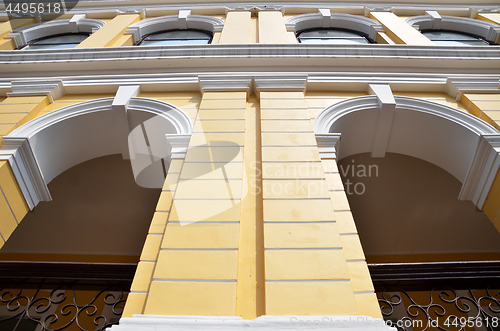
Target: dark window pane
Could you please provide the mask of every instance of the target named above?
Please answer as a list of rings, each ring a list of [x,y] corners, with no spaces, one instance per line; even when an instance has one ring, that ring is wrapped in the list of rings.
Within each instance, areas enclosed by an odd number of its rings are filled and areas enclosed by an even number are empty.
[[[84,40],[88,37],[88,35],[76,34],[69,34],[65,35],[61,35],[42,39],[35,42],[33,43],[40,45],[40,44],[69,43],[74,43],[78,44]]]
[[[197,45],[208,44],[208,40],[145,40],[140,44],[143,45],[159,45],[163,46],[168,45]]]
[[[351,39],[344,39],[340,38],[336,39],[316,39],[310,38],[312,39],[307,38],[309,39],[301,39],[301,43],[310,44],[368,44],[369,42],[365,39],[361,38]]]
[[[177,30],[175,31],[169,31],[152,35],[146,38],[146,40],[151,40],[172,39],[199,39],[210,40],[210,36],[207,34],[199,31],[185,30]]]

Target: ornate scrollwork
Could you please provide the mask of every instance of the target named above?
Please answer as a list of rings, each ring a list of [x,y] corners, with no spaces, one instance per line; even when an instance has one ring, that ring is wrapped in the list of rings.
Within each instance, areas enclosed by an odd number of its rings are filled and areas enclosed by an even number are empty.
[[[428,296],[427,302],[423,303],[414,299],[415,292],[411,293],[399,288],[388,288],[379,293],[379,304],[385,320],[400,330],[407,330],[411,327],[415,330],[441,329],[445,331],[470,330],[476,327],[493,331],[500,327],[500,292],[497,285],[495,290],[490,286],[482,290],[473,290],[469,288],[465,290],[458,291],[450,287],[440,286],[426,292]],[[422,301],[422,295],[418,294],[419,300]]]
[[[101,331],[112,325],[117,323],[122,314],[125,301],[128,293],[116,289],[88,290],[80,290],[65,286],[49,289],[41,284],[37,289],[24,289],[0,288],[0,329],[8,331],[2,327],[2,323],[9,321],[15,321],[14,331],[22,321],[30,321],[40,326],[43,331],[57,331],[66,329],[72,325],[83,331]]]

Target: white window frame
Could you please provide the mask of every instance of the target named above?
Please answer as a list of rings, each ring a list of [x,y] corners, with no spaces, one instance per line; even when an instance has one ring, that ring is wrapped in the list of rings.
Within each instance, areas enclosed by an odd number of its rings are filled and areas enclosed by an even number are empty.
[[[93,33],[106,24],[103,21],[94,19],[87,19],[82,16],[84,15],[76,15],[71,19],[55,20],[33,24],[13,30],[6,38],[13,39],[14,42],[17,48],[21,48],[27,45],[30,41],[55,35],[74,33],[87,33],[91,34]]]
[[[377,32],[385,32],[382,24],[372,19],[360,16],[345,14],[337,14],[339,13],[330,14],[330,9],[320,9],[320,13],[298,15],[289,18],[284,22],[288,31],[297,32],[311,29],[334,28],[350,30],[366,35],[372,40],[376,40]]]
[[[178,15],[172,15],[146,19],[142,20],[131,25],[126,30],[125,34],[130,34],[133,36],[134,44],[140,41],[145,36],[156,32],[172,30],[185,30],[189,29],[206,31],[213,34],[221,31],[224,25],[224,21],[218,18],[201,15],[191,15],[191,10],[180,10]]]
[[[500,40],[500,25],[475,19],[451,16],[441,16],[435,12],[430,12],[426,15],[418,16],[407,18],[406,22],[414,28],[420,31],[429,30],[445,30],[459,32],[471,35],[480,36],[489,42],[498,44]]]

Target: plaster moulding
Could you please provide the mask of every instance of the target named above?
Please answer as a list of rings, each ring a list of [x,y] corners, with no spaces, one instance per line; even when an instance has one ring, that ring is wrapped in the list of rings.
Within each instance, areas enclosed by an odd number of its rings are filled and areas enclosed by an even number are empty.
[[[500,133],[498,134],[492,134],[482,135],[472,162],[458,198],[461,200],[471,200],[478,208],[482,209],[491,187],[500,167]]]
[[[418,30],[448,30],[473,34],[480,36],[489,41],[494,43],[498,43],[500,39],[500,26],[496,24],[480,20],[468,18],[452,16],[441,16],[434,11],[429,11],[427,15],[417,16],[411,17],[406,19],[406,22]]]
[[[67,33],[78,33],[78,32],[91,34],[106,24],[102,20],[90,19],[84,18],[80,15],[76,15],[71,19],[56,20],[38,23],[19,28],[12,31],[4,38],[13,39],[18,48],[26,45],[29,41],[43,37],[46,37],[51,35]]]
[[[342,28],[362,32],[374,40],[376,39],[377,32],[383,32],[384,30],[383,26],[378,22],[372,19],[360,16],[347,14],[340,14],[336,13],[330,14],[330,9],[320,9],[320,13],[298,15],[289,18],[285,21],[285,25],[288,31],[292,31],[299,32],[303,30],[314,28]]]
[[[66,94],[63,84],[62,80],[52,80],[24,80],[12,81],[11,86],[12,92],[6,92],[7,96],[11,97],[16,96],[34,96],[43,95],[48,96],[50,102],[53,103],[57,99],[61,97]]]
[[[143,37],[148,34],[165,30],[186,29],[196,29],[208,31],[213,33],[222,31],[224,25],[224,21],[218,18],[209,16],[188,14],[186,11],[180,10],[179,15],[172,15],[146,19],[142,20],[131,25],[126,30],[125,34],[132,34],[133,36],[134,42],[137,42]]]
[[[500,78],[498,77],[478,76],[480,77],[456,77],[448,78],[446,82],[445,91],[451,96],[456,97],[456,100],[460,100],[463,93],[499,93],[500,83]]]
[[[500,132],[487,123],[472,115],[451,107],[424,100],[407,97],[395,96],[396,108],[396,115],[399,109],[407,110],[429,114],[448,120],[472,132],[480,139],[467,171],[459,197],[462,200],[470,200],[481,209],[500,167]],[[328,107],[318,115],[314,123],[314,130],[317,136],[321,138],[321,135],[330,133],[330,129],[337,120],[351,113],[364,110],[379,109],[385,104],[376,96],[363,96],[349,99]],[[323,147],[327,152],[328,143],[338,153],[338,141],[330,143],[325,137],[321,142]]]
[[[50,132],[52,126],[70,119],[81,117],[85,120],[87,114],[99,114],[105,116],[111,112],[126,112],[133,111],[146,112],[160,117],[167,120],[174,127],[176,132],[173,136],[190,136],[193,126],[190,118],[184,111],[170,104],[157,100],[131,97],[128,102],[124,102],[124,108],[118,105],[113,109],[112,104],[115,98],[105,98],[80,103],[58,109],[36,118],[15,130],[8,136],[4,137],[0,149],[0,159],[9,161],[17,181],[31,210],[41,201],[50,201],[51,197],[47,187],[48,182],[60,173],[73,165],[72,159],[68,153],[82,153],[81,146],[65,146],[66,150],[58,150],[64,145],[50,144],[50,139],[41,144],[37,138],[37,134]],[[51,155],[62,155],[62,158],[47,159],[40,164],[36,153],[37,149],[31,145],[32,140],[43,145],[38,146],[43,153]],[[85,158],[89,159],[100,156],[100,151],[87,148]],[[126,139],[130,128],[128,121],[119,121],[118,124],[125,126],[124,139]],[[82,131],[87,129],[80,127],[68,127],[69,131]],[[53,173],[57,167],[57,173],[44,174],[44,169],[51,169]],[[79,121],[67,121],[68,125],[78,125]],[[53,162],[59,162],[58,167],[53,166]],[[99,135],[99,132],[94,132],[93,136]],[[50,152],[51,147],[56,152]]]
[[[29,142],[29,138],[19,137],[10,137],[8,136],[3,138],[0,148],[0,160],[8,161],[27,204],[31,210],[41,201],[51,201],[52,199]]]

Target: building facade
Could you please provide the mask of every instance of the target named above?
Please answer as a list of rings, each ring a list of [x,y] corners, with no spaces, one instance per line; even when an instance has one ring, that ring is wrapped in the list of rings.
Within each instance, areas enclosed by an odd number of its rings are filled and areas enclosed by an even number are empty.
[[[18,12],[0,15],[0,258],[11,278],[33,279],[26,269],[35,268],[45,275],[53,262],[77,279],[84,270],[94,270],[88,280],[110,282],[131,266],[133,278],[128,296],[117,299],[115,320],[97,321],[93,329],[116,323],[110,330],[275,329],[392,329],[382,320],[411,321],[412,295],[380,292],[377,284],[406,285],[444,278],[460,288],[451,301],[460,304],[446,314],[469,320],[477,330],[493,330],[492,326],[478,325],[478,321],[498,322],[499,296],[485,291],[484,282],[497,281],[500,255],[500,6],[492,0],[476,4],[461,1],[389,3],[366,2],[278,3],[192,3],[145,1],[94,2],[82,0],[68,12],[22,15]],[[55,329],[58,324],[39,311],[29,312],[37,294],[23,302],[11,291],[1,295],[0,324],[13,310],[19,320],[31,320],[32,329]],[[472,289],[487,299],[464,299],[463,289],[470,287],[466,278],[484,281]],[[413,318],[433,322],[440,316],[420,302],[421,315]],[[394,311],[409,308],[405,317],[390,317]],[[473,302],[474,312],[462,309],[464,301]],[[69,328],[76,327],[77,318],[68,322]],[[86,309],[74,304],[77,315]],[[66,271],[71,264],[79,271]]]

